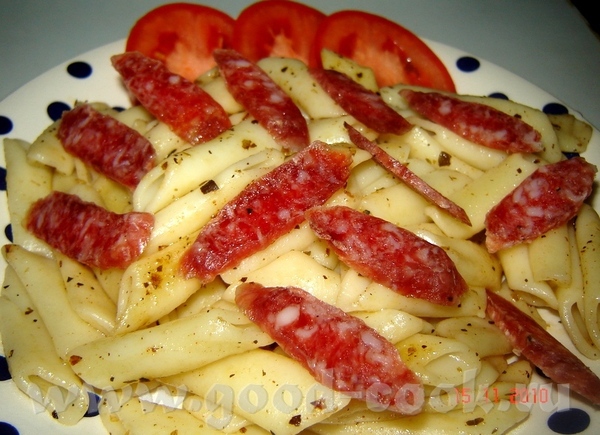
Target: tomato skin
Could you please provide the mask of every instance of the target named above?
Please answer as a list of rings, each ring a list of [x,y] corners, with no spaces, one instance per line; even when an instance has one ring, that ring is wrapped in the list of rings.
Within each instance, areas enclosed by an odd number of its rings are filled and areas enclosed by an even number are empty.
[[[138,51],[147,56],[164,62],[169,70],[193,81],[200,75],[216,65],[211,52],[217,48],[230,48],[232,39],[235,20],[224,12],[204,5],[185,3],[173,3],[160,6],[148,12],[137,21],[131,29],[126,42],[126,51]]]
[[[289,0],[264,0],[252,4],[243,10],[237,18],[233,35],[233,48],[239,52],[250,61],[255,62],[268,56],[287,57],[298,59],[309,65],[316,66],[310,62],[314,37],[320,22],[325,18],[325,14],[309,6]]]
[[[422,86],[452,92],[456,91],[454,83],[448,71],[440,59],[419,37],[398,24],[380,16],[357,10],[344,10],[329,15],[321,22],[315,38],[312,54],[312,62],[320,65],[320,54],[322,49],[328,49],[353,60],[362,65],[372,68],[376,76],[379,86],[388,86],[399,83]]]

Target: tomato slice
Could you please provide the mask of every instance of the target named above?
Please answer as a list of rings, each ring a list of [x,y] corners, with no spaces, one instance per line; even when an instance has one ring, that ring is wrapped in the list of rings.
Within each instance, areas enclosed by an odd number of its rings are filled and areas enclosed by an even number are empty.
[[[212,55],[213,50],[217,48],[230,48],[235,20],[224,12],[207,6],[187,3],[174,3],[157,7],[144,15],[136,22],[130,31],[126,44],[126,51],[138,51],[147,56],[164,62],[168,69],[193,81],[200,75],[216,65]]]
[[[422,86],[446,91],[455,92],[455,85],[446,67],[433,51],[415,34],[396,23],[379,16],[365,12],[353,10],[344,10],[329,15],[321,23],[316,35],[312,54],[312,62],[320,65],[320,51],[325,48],[352,59],[361,65],[370,67],[375,73],[379,86],[387,86],[399,83]]]
[[[248,59],[255,62],[263,58],[273,56],[295,58],[309,64],[314,37],[320,22],[326,17],[323,13],[309,6],[294,1],[282,0],[265,0],[253,4],[244,9],[237,18],[234,30],[233,43],[233,48],[239,52]]]

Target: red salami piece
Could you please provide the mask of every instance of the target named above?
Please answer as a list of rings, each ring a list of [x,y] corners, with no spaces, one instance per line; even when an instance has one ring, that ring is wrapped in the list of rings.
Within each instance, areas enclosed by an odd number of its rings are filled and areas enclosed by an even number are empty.
[[[370,153],[375,161],[406,184],[412,189],[434,204],[448,212],[448,213],[462,222],[470,226],[471,222],[465,211],[459,206],[441,194],[413,172],[405,165],[391,156],[384,150],[375,143],[370,141],[357,130],[348,124],[344,123],[347,129],[351,140],[356,146]]]
[[[518,152],[529,153],[538,152],[543,150],[540,133],[528,124],[515,117],[483,104],[463,101],[459,99],[434,92],[421,92],[405,89],[400,91],[401,96],[405,98],[412,109],[432,121],[445,127],[464,138],[480,145],[509,152]]]
[[[493,292],[488,289],[486,313],[504,333],[516,351],[540,369],[557,384],[568,384],[572,390],[578,393],[596,405],[600,405],[600,379],[580,360],[556,339],[529,316],[520,310],[508,300]]]
[[[155,166],[156,153],[151,143],[139,133],[110,116],[99,112],[87,104],[82,104],[63,114],[57,135],[66,151],[77,157],[97,171],[125,186],[134,189],[145,174]]]
[[[317,69],[312,69],[311,73],[313,77],[331,98],[345,111],[366,126],[379,133],[404,134],[412,128],[411,124],[384,102],[380,95],[367,89],[344,74],[333,70]]]
[[[143,106],[158,119],[166,124],[179,136],[191,144],[196,145],[211,140],[232,126],[225,109],[207,93],[192,82],[175,73],[169,71],[163,63],[145,56],[138,52],[129,52],[111,57],[113,65],[122,77],[127,88],[139,102]]]
[[[300,110],[289,96],[259,67],[234,50],[226,49],[219,49],[212,52],[221,73],[225,79],[228,89],[236,101],[240,103],[269,133],[283,148],[296,152],[309,145],[309,136],[307,123]]]
[[[402,414],[417,414],[423,405],[424,392],[419,378],[407,368],[393,345],[361,320],[346,313],[338,308],[320,300],[303,290],[291,287],[266,288],[256,283],[246,283],[239,287],[236,294],[236,303],[252,321],[273,338],[288,355],[303,365],[317,381],[335,390],[346,393],[351,396]]]
[[[140,256],[148,241],[154,222],[154,217],[148,213],[132,212],[124,214],[113,213],[95,204],[83,201],[77,196],[55,191],[33,204],[26,219],[26,228],[33,234],[67,256],[89,266],[103,269],[116,268],[125,268]]]
[[[215,217],[203,229],[196,240],[184,255],[181,261],[181,268],[186,277],[196,277],[205,282],[210,282],[220,273],[237,264],[246,257],[266,247],[279,237],[287,233],[304,220],[304,212],[314,206],[321,205],[335,192],[344,186],[349,175],[351,159],[349,150],[342,148],[334,148],[320,142],[315,142],[289,160],[249,185],[235,198],[224,206]]]
[[[499,203],[488,212],[485,223],[486,231],[486,246],[489,252],[493,253],[508,247],[535,239],[550,230],[559,227],[575,216],[586,198],[591,194],[596,171],[596,167],[579,157],[540,167]]]
[[[342,261],[363,275],[406,296],[420,298],[440,305],[457,305],[461,296],[467,289],[467,285],[450,258],[443,249],[420,238],[414,234],[387,221],[344,206],[324,207],[311,208],[306,214],[311,227],[319,237],[327,241]]]

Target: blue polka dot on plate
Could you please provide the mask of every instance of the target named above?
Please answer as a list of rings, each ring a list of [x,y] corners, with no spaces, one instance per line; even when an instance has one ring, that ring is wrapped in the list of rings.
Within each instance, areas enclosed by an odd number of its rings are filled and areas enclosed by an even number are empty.
[[[456,65],[458,69],[464,72],[472,72],[477,70],[480,66],[479,60],[473,57],[469,56],[464,56],[457,59]]]
[[[47,109],[47,113],[50,118],[54,121],[58,121],[61,117],[63,112],[71,109],[71,107],[67,104],[63,102],[53,102],[48,105]]]
[[[92,73],[92,69],[91,65],[86,62],[78,61],[70,63],[67,67],[67,72],[73,77],[81,79],[89,77]]]
[[[19,435],[19,432],[15,427],[8,423],[4,422],[0,422],[0,435]]]
[[[3,381],[11,379],[11,375],[8,368],[8,364],[5,356],[0,356],[0,381]]]
[[[6,170],[4,167],[0,167],[0,191],[5,191],[7,187],[6,180]]]
[[[12,227],[10,223],[7,225],[6,226],[4,232],[7,239],[12,243],[13,241]]]
[[[500,99],[507,100],[509,99],[507,95],[501,92],[494,92],[488,95],[490,96],[488,97]]]
[[[554,103],[549,103],[545,105],[542,109],[544,113],[548,114],[557,115],[568,114],[569,112],[567,108],[562,104],[552,102]]]
[[[89,400],[88,410],[86,412],[84,416],[87,417],[94,417],[98,415],[99,415],[99,405],[101,398],[96,394],[92,392],[88,392]]]
[[[590,416],[586,411],[576,408],[570,408],[556,412],[550,416],[547,422],[548,427],[553,431],[559,434],[576,434],[585,430],[590,425]]]
[[[4,135],[9,133],[12,131],[13,127],[13,123],[9,117],[3,116],[0,115],[0,135]]]

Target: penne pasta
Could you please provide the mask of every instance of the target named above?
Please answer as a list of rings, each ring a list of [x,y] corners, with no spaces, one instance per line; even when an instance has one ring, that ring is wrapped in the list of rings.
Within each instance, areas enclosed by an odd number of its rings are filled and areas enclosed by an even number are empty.
[[[88,394],[80,378],[76,376],[66,362],[57,354],[50,336],[38,311],[32,308],[34,305],[18,276],[12,267],[7,267],[5,272],[2,295],[0,299],[0,331],[10,373],[18,388],[33,400],[40,409],[46,411],[63,424],[68,425],[75,425],[88,410]]]
[[[82,344],[94,341],[105,335],[83,320],[72,307],[69,302],[66,289],[56,261],[30,252],[17,245],[8,245],[3,247],[2,252],[6,261],[14,270],[44,323],[50,335],[56,352],[61,358],[65,358],[70,350]]]
[[[60,253],[57,258],[60,271],[66,290],[68,299],[75,312],[84,320],[89,324],[106,335],[110,335],[114,332],[116,317],[116,305],[105,292],[92,270]]]
[[[583,314],[585,319],[587,331],[592,341],[597,348],[600,347],[600,333],[599,314],[600,296],[598,284],[600,277],[600,231],[600,219],[595,211],[589,205],[584,205],[577,216],[575,233],[583,277],[583,293],[584,297],[583,304],[584,309]]]
[[[296,434],[335,413],[349,402],[349,398],[343,394],[335,392],[318,383],[296,362],[285,356],[257,349],[242,355],[235,355],[193,371],[162,380],[172,386],[185,385],[195,394],[209,400],[221,397],[222,404],[237,415],[241,416],[273,433],[284,434]]]
[[[169,203],[196,188],[236,162],[268,148],[281,149],[262,127],[250,120],[246,120],[201,146],[188,149],[172,154],[162,161],[143,178],[134,192],[133,197],[134,210],[156,213]]]
[[[600,358],[600,350],[592,341],[588,332],[585,319],[584,302],[584,294],[583,275],[575,233],[575,229],[571,225],[568,229],[571,269],[571,280],[558,286],[556,290],[556,294],[558,302],[558,312],[562,323],[565,327],[566,332],[577,349],[588,358],[595,360]]]
[[[3,143],[5,160],[7,166],[14,169],[7,172],[6,178],[7,188],[7,199],[14,242],[33,252],[37,252],[46,256],[51,256],[51,249],[44,243],[25,230],[22,223],[32,203],[50,193],[52,186],[52,171],[47,167],[28,164],[27,155],[29,144],[21,140],[5,139]]]
[[[551,230],[542,236],[531,242],[528,246],[529,262],[531,266],[533,276],[536,281],[543,281],[554,287],[563,284],[569,283],[572,279],[571,275],[572,271],[571,252],[567,224],[561,227]],[[547,255],[550,251],[553,255]]]
[[[558,304],[555,293],[547,282],[537,281],[534,277],[529,257],[528,246],[525,244],[520,244],[503,250],[497,254],[506,276],[508,285],[511,289],[525,293],[531,296],[531,301],[542,306],[548,306],[556,310]]]
[[[270,344],[272,340],[237,312],[220,309],[206,309],[199,313],[170,322],[118,336],[108,337],[84,344],[70,350],[67,359],[74,371],[89,384],[101,389],[117,389],[142,379],[151,379],[173,375],[199,367],[233,354],[240,353]]]

